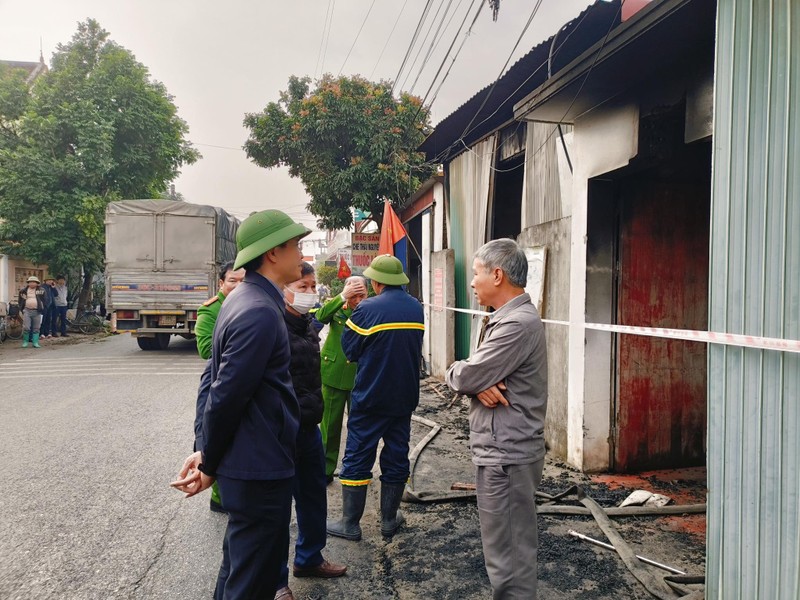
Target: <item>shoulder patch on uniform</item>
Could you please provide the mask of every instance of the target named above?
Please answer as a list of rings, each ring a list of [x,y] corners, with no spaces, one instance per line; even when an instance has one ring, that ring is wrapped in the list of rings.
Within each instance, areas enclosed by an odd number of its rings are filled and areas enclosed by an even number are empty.
[[[202,304],[207,307],[219,301],[219,296],[215,296],[210,298],[205,302]]]

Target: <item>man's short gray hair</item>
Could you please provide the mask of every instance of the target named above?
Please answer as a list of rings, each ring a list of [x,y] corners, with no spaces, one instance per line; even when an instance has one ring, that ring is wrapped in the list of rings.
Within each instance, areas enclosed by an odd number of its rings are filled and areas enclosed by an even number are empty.
[[[474,258],[480,261],[488,271],[499,268],[504,272],[513,286],[521,288],[526,287],[528,264],[527,259],[522,248],[513,239],[496,239],[485,244],[475,252]]]
[[[358,280],[366,286],[366,278],[360,275],[354,275],[349,277],[345,280],[345,284],[346,283],[352,280]]]

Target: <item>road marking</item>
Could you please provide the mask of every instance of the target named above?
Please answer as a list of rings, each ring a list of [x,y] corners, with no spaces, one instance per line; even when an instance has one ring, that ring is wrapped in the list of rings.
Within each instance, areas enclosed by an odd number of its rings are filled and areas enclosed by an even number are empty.
[[[166,376],[184,376],[189,375],[194,377],[202,375],[202,371],[190,372],[136,372],[115,371],[111,372],[98,372],[97,375],[110,376],[137,376],[141,375]],[[0,375],[0,380],[13,379],[30,379],[34,376],[36,379],[47,378],[82,377],[87,377],[91,374],[85,373],[61,373],[57,374],[37,373],[30,375],[19,374],[7,375]]]

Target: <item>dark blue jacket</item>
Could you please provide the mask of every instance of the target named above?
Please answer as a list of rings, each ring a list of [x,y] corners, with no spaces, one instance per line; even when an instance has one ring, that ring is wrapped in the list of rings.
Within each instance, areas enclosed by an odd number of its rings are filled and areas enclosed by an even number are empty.
[[[300,412],[289,371],[290,349],[284,317],[285,306],[281,292],[263,276],[251,272],[222,305],[214,331],[211,364],[211,383],[203,417],[201,451],[203,456],[201,470],[210,475],[220,474],[230,478],[250,480],[270,480],[294,477],[294,459]]]
[[[419,400],[419,380],[422,342],[424,330],[424,320],[422,304],[399,287],[386,287],[380,295],[362,301],[352,314],[342,335],[342,347],[347,359],[358,364],[355,382],[351,397],[351,410],[371,412],[387,416],[409,416],[417,407]]]

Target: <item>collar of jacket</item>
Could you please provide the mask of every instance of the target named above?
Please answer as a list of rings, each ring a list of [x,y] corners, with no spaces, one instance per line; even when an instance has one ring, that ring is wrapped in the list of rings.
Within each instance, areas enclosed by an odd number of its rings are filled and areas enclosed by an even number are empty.
[[[284,316],[286,323],[291,329],[299,334],[305,333],[308,329],[310,325],[311,319],[310,315],[305,315],[297,316],[286,309]]]
[[[494,323],[501,319],[515,309],[527,303],[531,303],[530,297],[528,293],[523,293],[509,301],[498,309],[493,312],[489,320],[490,323]]]
[[[283,294],[277,286],[277,285],[267,278],[256,272],[246,272],[243,282],[256,285],[266,292],[276,303],[284,314],[286,313]]]

